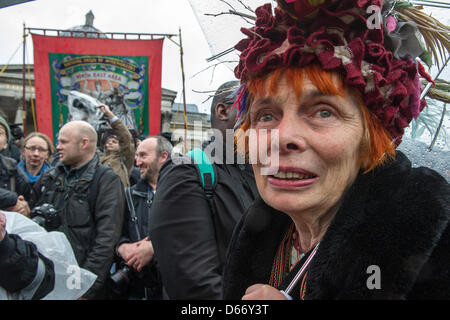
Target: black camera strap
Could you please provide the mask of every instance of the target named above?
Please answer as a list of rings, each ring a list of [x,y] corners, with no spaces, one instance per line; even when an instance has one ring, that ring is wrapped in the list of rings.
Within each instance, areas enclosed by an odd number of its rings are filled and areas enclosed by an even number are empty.
[[[130,214],[131,220],[134,224],[137,234],[139,240],[141,240],[141,236],[139,231],[137,218],[133,201],[131,194],[131,188],[129,187],[125,189],[125,194],[129,210]]]

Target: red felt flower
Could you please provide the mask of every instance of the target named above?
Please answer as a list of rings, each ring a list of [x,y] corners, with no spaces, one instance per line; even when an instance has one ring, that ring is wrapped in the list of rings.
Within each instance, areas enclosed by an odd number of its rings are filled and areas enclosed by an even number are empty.
[[[419,98],[421,88],[416,64],[411,58],[397,59],[384,45],[383,29],[369,29],[367,25],[368,14],[367,9],[370,5],[381,6],[383,0],[327,0],[312,6],[307,0],[284,1],[290,12],[277,8],[273,17],[270,3],[258,8],[255,12],[257,16],[255,26],[241,31],[248,37],[240,42],[234,47],[241,52],[239,64],[235,69],[235,76],[241,79],[242,83],[283,66],[292,67],[303,67],[312,63],[319,63],[323,69],[339,72],[345,76],[345,82],[360,91],[366,105],[379,119],[397,141],[401,141],[404,129],[415,116],[423,109],[424,103]],[[317,10],[314,20],[306,16]]]

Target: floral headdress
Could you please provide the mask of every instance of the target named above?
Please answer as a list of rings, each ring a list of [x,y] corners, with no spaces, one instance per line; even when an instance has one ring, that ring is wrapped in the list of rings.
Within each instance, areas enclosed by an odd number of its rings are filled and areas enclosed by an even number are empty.
[[[404,131],[414,117],[416,119],[427,103],[419,98],[422,90],[420,76],[431,82],[433,81],[417,58],[430,65],[432,61],[430,51],[434,54],[434,59],[439,60],[435,49],[436,44],[445,57],[450,49],[450,29],[431,18],[424,15],[434,26],[432,35],[422,33],[425,43],[424,45],[417,26],[411,17],[420,17],[411,4],[404,1],[360,0],[279,0],[273,15],[271,4],[266,4],[256,9],[256,21],[254,27],[240,29],[248,37],[240,41],[234,48],[241,52],[239,64],[235,69],[235,75],[242,81],[237,104],[241,115],[245,113],[247,91],[245,85],[248,80],[257,77],[281,67],[303,67],[316,62],[325,70],[338,72],[343,75],[346,84],[359,90],[367,107],[375,114],[399,145]]]

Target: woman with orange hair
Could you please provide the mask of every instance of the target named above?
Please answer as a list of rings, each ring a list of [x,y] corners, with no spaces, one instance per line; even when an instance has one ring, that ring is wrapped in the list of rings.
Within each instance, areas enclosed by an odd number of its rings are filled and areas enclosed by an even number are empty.
[[[381,0],[308,1],[280,0],[273,16],[269,4],[256,9],[256,27],[242,30],[248,36],[235,47],[242,52],[235,72],[241,83],[238,102],[240,114],[239,123],[241,131],[253,130],[258,143],[249,143],[250,153],[257,154],[256,149],[266,148],[271,159],[278,159],[270,164],[259,159],[252,165],[261,199],[256,201],[236,227],[229,249],[224,276],[224,299],[388,299],[450,298],[450,226],[450,186],[442,176],[429,168],[412,168],[410,161],[395,148],[400,144],[404,129],[423,108],[419,76],[430,79],[419,66],[417,44],[413,41],[404,48],[397,48],[407,45],[386,41],[395,37],[398,27],[382,24],[377,28],[369,28],[369,6],[381,6]],[[383,15],[386,20],[396,5],[385,1]]]

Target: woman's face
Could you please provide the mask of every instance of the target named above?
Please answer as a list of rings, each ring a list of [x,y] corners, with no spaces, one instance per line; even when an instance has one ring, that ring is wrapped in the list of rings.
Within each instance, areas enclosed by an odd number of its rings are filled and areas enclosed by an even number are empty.
[[[49,156],[49,151],[46,141],[39,137],[33,137],[28,139],[24,147],[24,151],[23,156],[24,156],[26,165],[33,168],[41,168],[45,160],[47,160]]]
[[[278,173],[270,175],[261,174],[269,167],[258,162],[253,165],[257,186],[262,198],[271,206],[290,215],[300,214],[307,211],[321,215],[336,210],[344,191],[353,182],[359,171],[360,146],[363,135],[363,123],[362,114],[354,99],[321,93],[305,75],[301,95],[297,98],[294,90],[288,86],[284,75],[279,83],[277,93],[271,96],[266,89],[261,95],[256,95],[250,107],[251,129],[255,129],[259,142],[264,129],[270,130],[278,129],[279,139],[279,151],[271,145],[271,134],[264,144],[258,147],[267,147],[269,157],[273,159],[273,152],[279,152]],[[258,144],[250,144],[250,149],[254,147]]]

